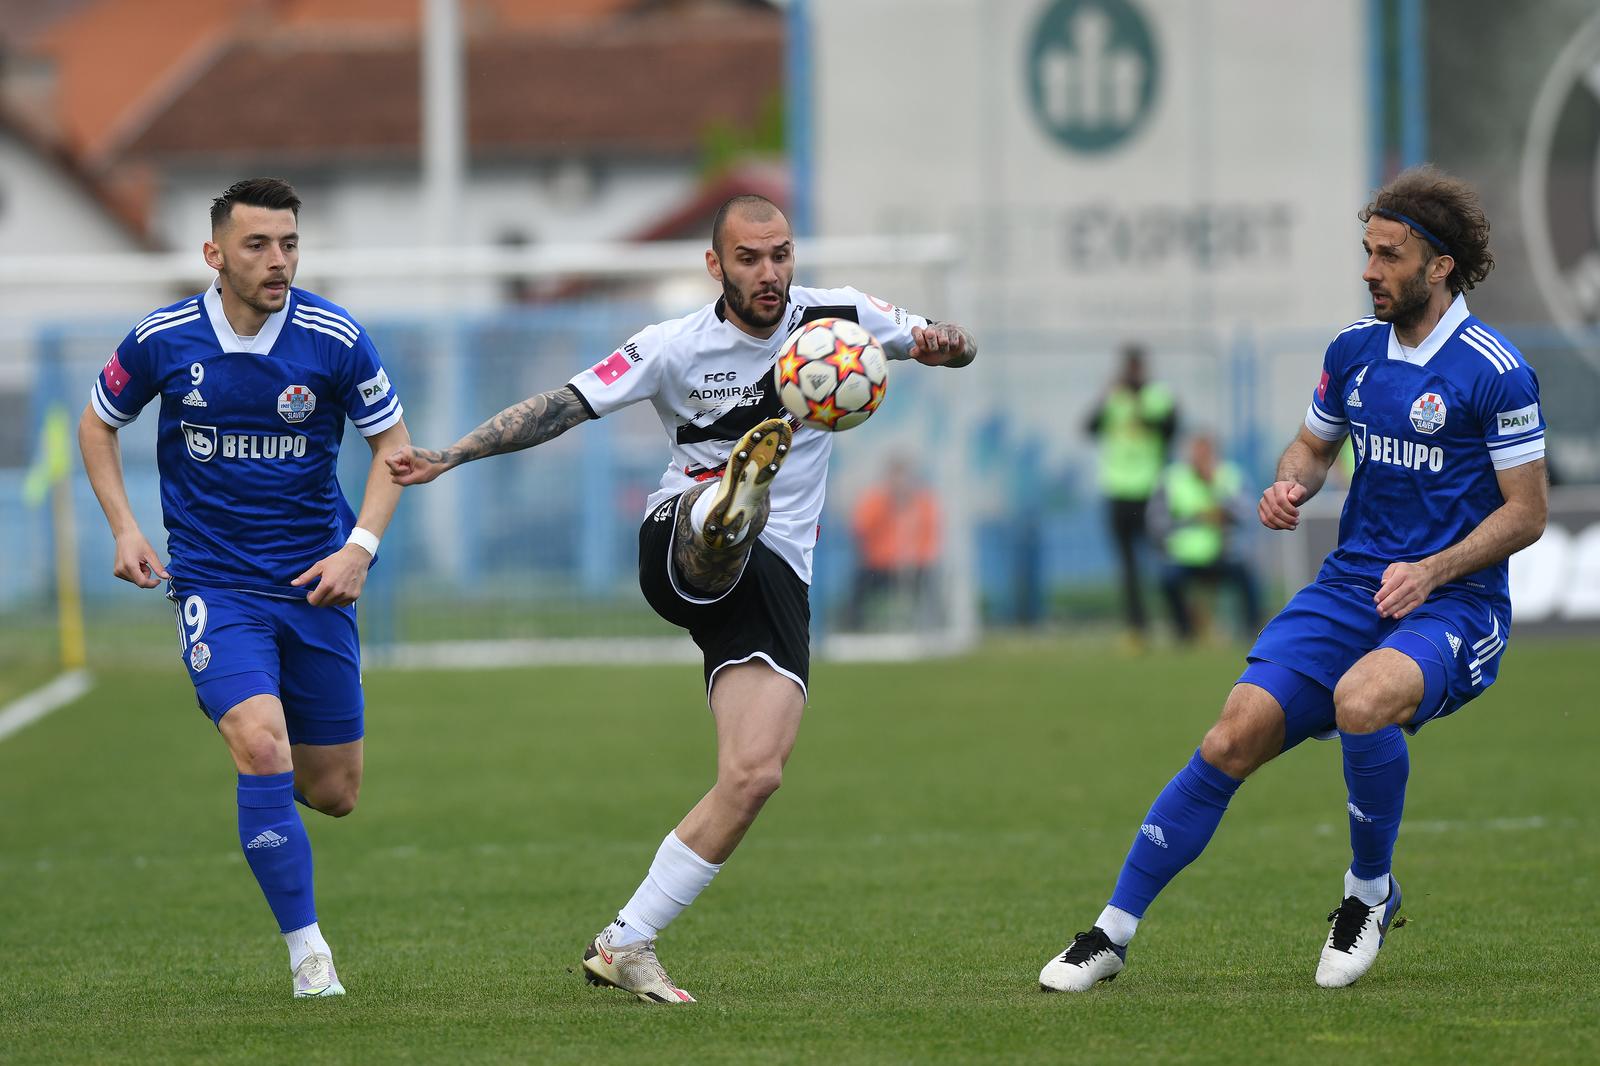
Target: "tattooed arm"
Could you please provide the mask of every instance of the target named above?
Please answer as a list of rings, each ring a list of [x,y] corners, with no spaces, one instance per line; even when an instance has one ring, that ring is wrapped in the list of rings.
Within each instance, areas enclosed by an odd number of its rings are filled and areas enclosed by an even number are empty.
[[[532,397],[504,410],[442,452],[408,445],[394,451],[386,459],[393,481],[400,485],[421,484],[431,481],[455,466],[483,457],[526,449],[551,439],[591,417],[588,410],[572,387],[564,386]]]

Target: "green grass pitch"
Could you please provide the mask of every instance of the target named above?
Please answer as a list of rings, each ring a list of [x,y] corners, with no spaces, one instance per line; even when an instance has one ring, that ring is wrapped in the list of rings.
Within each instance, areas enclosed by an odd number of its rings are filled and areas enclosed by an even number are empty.
[[[0,1062],[693,1062],[1519,1063],[1600,1061],[1600,819],[1595,810],[1600,724],[1593,645],[1519,642],[1489,696],[1413,740],[1411,788],[1397,864],[1411,924],[1393,933],[1372,973],[1347,991],[1319,990],[1311,978],[1349,851],[1337,745],[1308,743],[1243,787],[1210,850],[1152,908],[1120,979],[1081,997],[1040,994],[1038,968],[1096,916],[1148,801],[1193,750],[1241,665],[1236,650],[1118,659],[1104,642],[995,645],[960,660],[892,666],[822,665],[786,783],[721,877],[662,939],[663,961],[700,1004],[670,1011],[585,985],[576,972],[583,944],[632,892],[659,840],[711,780],[712,730],[693,667],[368,674],[368,771],[360,810],[344,822],[311,815],[321,917],[350,995],[335,1001],[292,1002],[285,952],[236,846],[230,763],[172,660],[103,674],[95,693],[0,743]]]

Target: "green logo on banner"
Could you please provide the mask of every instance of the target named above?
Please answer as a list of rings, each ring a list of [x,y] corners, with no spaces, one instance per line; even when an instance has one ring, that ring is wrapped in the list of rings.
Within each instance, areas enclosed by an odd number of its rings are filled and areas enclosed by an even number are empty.
[[[1029,98],[1035,118],[1049,135],[1071,151],[1102,152],[1116,147],[1138,129],[1152,112],[1158,81],[1158,61],[1154,41],[1145,20],[1129,0],[1055,0],[1047,6],[1034,31],[1029,50],[1027,73]]]

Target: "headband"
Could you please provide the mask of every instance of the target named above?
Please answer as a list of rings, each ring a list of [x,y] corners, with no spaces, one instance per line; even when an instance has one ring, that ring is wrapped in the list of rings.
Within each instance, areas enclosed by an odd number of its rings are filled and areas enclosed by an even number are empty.
[[[1449,248],[1444,242],[1415,220],[1399,212],[1380,208],[1374,210],[1374,214],[1395,221],[1401,222],[1426,240],[1442,254],[1453,255]]]

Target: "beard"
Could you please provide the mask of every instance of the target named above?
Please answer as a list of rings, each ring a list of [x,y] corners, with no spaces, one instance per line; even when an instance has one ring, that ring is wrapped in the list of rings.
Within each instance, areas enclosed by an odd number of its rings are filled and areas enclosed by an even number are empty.
[[[747,297],[725,274],[722,283],[724,297],[727,307],[733,311],[741,321],[754,328],[763,329],[774,326],[781,320],[788,303],[787,285],[781,288],[774,287],[758,289]],[[761,295],[769,292],[778,294],[781,298],[776,308],[770,312],[764,310],[754,301]]]
[[[257,284],[254,290],[247,290],[243,280],[232,272],[224,265],[219,274],[242,303],[260,314],[269,315],[283,308],[287,295],[287,285],[292,283],[292,278],[285,278],[286,288],[282,298],[271,297],[265,290],[266,279]]]
[[[1425,263],[1416,273],[1403,281],[1398,292],[1390,293],[1390,306],[1384,310],[1374,309],[1374,317],[1381,321],[1391,323],[1401,327],[1409,327],[1421,319],[1426,310],[1430,295],[1430,288],[1425,278],[1429,264]]]

